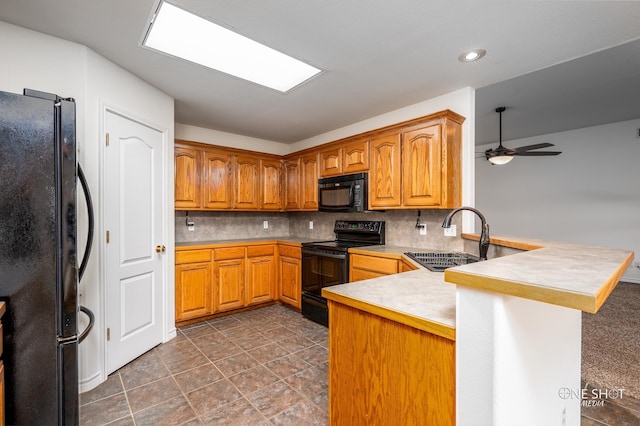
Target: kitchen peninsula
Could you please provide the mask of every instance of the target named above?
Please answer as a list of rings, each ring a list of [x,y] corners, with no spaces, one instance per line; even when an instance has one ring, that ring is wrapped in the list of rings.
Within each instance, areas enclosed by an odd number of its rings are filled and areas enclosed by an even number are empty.
[[[557,424],[580,425],[580,398],[571,398],[571,392],[580,392],[581,311],[597,312],[634,258],[630,251],[504,237],[492,239],[492,243],[523,250],[519,253],[450,269],[439,275],[424,269],[331,287],[322,291],[329,301],[330,347],[330,417],[332,424],[347,424],[371,418],[382,424],[389,420],[418,424]],[[401,256],[403,248],[383,247],[350,249],[351,253],[375,253],[382,256]]]

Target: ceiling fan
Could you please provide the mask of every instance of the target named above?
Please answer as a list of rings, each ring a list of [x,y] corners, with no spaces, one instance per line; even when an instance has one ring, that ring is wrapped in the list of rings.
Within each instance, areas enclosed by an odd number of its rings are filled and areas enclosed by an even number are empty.
[[[548,156],[559,155],[561,151],[533,151],[535,150],[555,146],[550,143],[543,143],[524,146],[513,149],[505,148],[502,144],[502,114],[506,109],[506,107],[499,107],[494,110],[499,113],[500,117],[499,147],[492,149],[485,150],[484,157],[494,165],[500,165],[505,164],[512,160],[514,155],[525,156]]]

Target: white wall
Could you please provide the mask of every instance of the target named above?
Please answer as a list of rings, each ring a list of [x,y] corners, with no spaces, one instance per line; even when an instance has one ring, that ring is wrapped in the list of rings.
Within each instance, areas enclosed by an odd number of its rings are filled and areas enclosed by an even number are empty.
[[[638,164],[640,157],[639,119],[552,134],[531,138],[503,142],[507,148],[545,142],[555,143],[554,150],[562,151],[562,155],[550,157],[516,157],[507,165],[493,166],[483,158],[476,160],[476,207],[485,214],[494,234],[522,236],[595,246],[635,250],[636,262],[640,261],[640,168]],[[640,270],[631,266],[625,275],[624,280],[640,283]],[[490,146],[481,146],[477,150],[482,151]]]
[[[100,190],[102,114],[102,107],[107,104],[167,131],[169,142],[166,153],[169,178],[173,178],[173,148],[174,116],[173,99],[103,58],[84,46],[45,35],[0,21],[0,53],[3,59],[0,63],[0,90],[19,93],[26,87],[76,99],[77,123],[78,160],[82,165],[89,184],[96,212],[96,231],[100,229],[101,221]],[[100,234],[96,232],[91,258],[80,286],[80,303],[90,308],[96,314],[96,325],[85,341],[80,345],[80,380],[81,390],[88,390],[106,378],[102,369],[104,357],[104,315],[101,297],[102,279],[100,260]],[[164,182],[168,189],[167,213],[170,218],[167,224],[167,245],[173,253],[173,183]],[[79,248],[84,248],[83,231],[86,227],[86,211],[79,205]],[[172,289],[174,285],[172,272],[168,277],[167,288]],[[174,326],[172,317],[171,324],[165,324],[166,329]]]

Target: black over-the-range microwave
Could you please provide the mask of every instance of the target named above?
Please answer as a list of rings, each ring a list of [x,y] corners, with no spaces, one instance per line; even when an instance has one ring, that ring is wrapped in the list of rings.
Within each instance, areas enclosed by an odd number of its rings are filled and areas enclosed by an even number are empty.
[[[319,211],[330,212],[361,212],[368,209],[367,200],[367,187],[368,177],[367,173],[359,173],[355,174],[318,179],[318,195]]]

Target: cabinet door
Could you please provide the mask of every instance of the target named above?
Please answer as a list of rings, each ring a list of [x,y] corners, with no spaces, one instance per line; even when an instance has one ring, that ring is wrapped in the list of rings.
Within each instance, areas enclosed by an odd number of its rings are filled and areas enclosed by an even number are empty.
[[[402,201],[404,206],[419,207],[441,206],[441,168],[442,154],[441,132],[442,126],[437,124],[403,133],[402,138],[403,189],[403,197]]]
[[[320,152],[320,176],[323,177],[333,176],[342,174],[342,149],[338,147],[326,150]]]
[[[280,255],[279,266],[279,280],[280,286],[278,294],[280,301],[288,304],[298,309],[301,309],[301,249],[297,247],[281,246],[279,248]]]
[[[301,177],[300,158],[295,158],[297,159],[286,160],[283,165],[284,169],[284,205],[285,210],[297,210],[301,209],[301,200],[300,181]]]
[[[197,208],[201,207],[201,189],[200,180],[202,155],[201,151],[195,148],[188,147],[176,146],[174,152],[174,159],[175,173],[174,177],[175,205],[175,209]]]
[[[214,260],[214,288],[215,292],[214,305],[214,311],[217,312],[244,307],[245,266],[244,249],[242,247],[242,257],[222,260]],[[213,257],[217,259],[218,256],[215,252]]]
[[[260,176],[261,188],[261,210],[272,210],[277,211],[282,210],[282,194],[281,187],[282,165],[281,160],[269,159],[261,159],[260,164],[261,178]]]
[[[369,205],[370,209],[396,207],[401,206],[402,199],[401,195],[401,177],[400,154],[401,150],[400,137],[400,133],[394,133],[377,137],[371,141],[371,166],[369,176]]]
[[[204,153],[204,207],[211,209],[230,209],[232,206],[232,197],[233,177],[232,173],[233,165],[233,158],[230,154],[223,151],[211,150],[206,150]]]
[[[351,173],[369,171],[369,140],[361,140],[348,143],[342,148],[343,156],[343,173]]]
[[[207,315],[213,313],[213,307],[211,293],[212,280],[211,279],[211,262],[179,264],[175,268],[176,280],[175,286],[176,290],[175,296],[176,321],[187,320]]]
[[[259,194],[260,185],[258,172],[259,164],[258,158],[253,156],[241,156],[239,155],[235,157],[235,182],[234,209],[247,209],[254,210],[259,208],[260,201]]]
[[[269,246],[249,246],[247,249],[247,305],[266,302],[271,301],[275,299],[275,288],[277,273],[275,259],[275,247],[271,245]]]
[[[303,210],[318,210],[318,179],[319,175],[318,164],[318,154],[311,154],[301,157],[301,182],[300,186],[302,201],[301,200]]]

